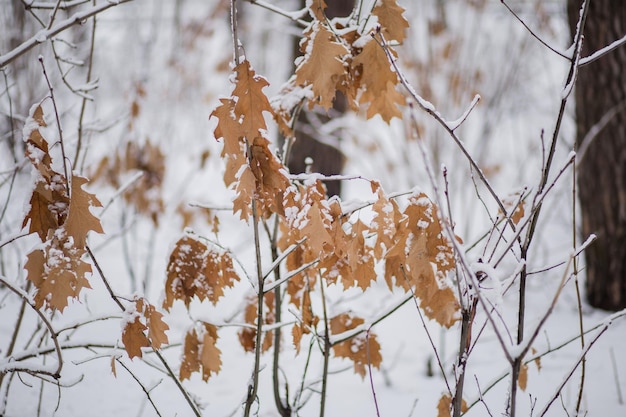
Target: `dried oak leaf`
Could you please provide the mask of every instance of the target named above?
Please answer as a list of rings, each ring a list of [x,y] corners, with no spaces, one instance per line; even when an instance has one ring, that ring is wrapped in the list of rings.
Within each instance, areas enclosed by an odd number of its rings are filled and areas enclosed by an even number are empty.
[[[249,61],[245,60],[235,67],[236,77],[236,83],[232,95],[237,98],[234,108],[234,113],[237,119],[241,123],[243,136],[244,135],[250,143],[256,136],[262,136],[267,127],[264,119],[263,112],[274,113],[267,97],[263,92],[262,89],[270,84],[264,77],[257,75],[250,65]]]
[[[255,184],[257,192],[256,197],[261,206],[261,214],[268,215],[275,213],[283,216],[284,212],[283,201],[284,195],[290,183],[284,166],[269,149],[270,142],[266,139],[262,137],[255,137],[250,148],[251,155],[250,162],[250,169],[256,180]]]
[[[221,105],[216,108],[211,115],[218,118],[218,124],[214,132],[217,139],[224,138],[224,147],[222,154],[226,162],[224,180],[227,186],[233,186],[237,195],[233,201],[234,213],[239,211],[241,219],[248,220],[251,214],[252,199],[256,199],[259,212],[264,218],[273,213],[282,214],[282,205],[283,195],[289,183],[284,167],[272,153],[269,148],[269,142],[265,137],[267,128],[263,112],[273,113],[272,107],[262,90],[269,84],[266,79],[256,74],[247,60],[235,67],[236,77],[235,86],[230,99],[221,99]]]
[[[169,326],[162,320],[163,315],[157,311],[155,307],[142,298],[137,298],[127,309],[126,314],[128,318],[125,323],[122,335],[122,341],[128,354],[131,359],[137,356],[142,357],[141,347],[151,347],[157,349],[169,342],[165,331],[169,330]],[[144,330],[148,330],[147,337]]]
[[[397,0],[380,0],[371,13],[377,17],[386,40],[394,40],[400,43],[405,39],[406,35],[405,30],[409,28],[409,24],[402,14],[406,10],[397,4]]]
[[[385,255],[385,280],[392,289],[394,276],[396,285],[408,291],[412,289],[427,317],[436,320],[440,325],[450,328],[460,317],[460,307],[454,292],[446,279],[448,273],[453,269],[455,264],[453,250],[444,233],[440,221],[437,216],[437,208],[428,198],[425,194],[421,193],[416,196],[412,196],[400,222],[396,227],[395,243]]]
[[[144,315],[146,319],[146,323],[148,330],[148,337],[153,347],[159,349],[161,346],[170,343],[165,332],[169,330],[169,326],[163,321],[163,314],[157,311],[155,307],[149,303],[145,303]]]
[[[180,367],[179,376],[181,380],[189,379],[192,373],[202,371],[202,378],[206,383],[212,374],[218,374],[221,368],[221,352],[216,346],[216,342],[218,338],[217,329],[214,325],[207,323],[202,323],[198,331],[194,328],[187,332],[184,344],[182,361]]]
[[[355,371],[364,379],[369,365],[379,369],[382,361],[382,357],[380,351],[380,345],[377,340],[376,335],[370,332],[362,332],[345,341],[333,345],[334,356],[347,358],[353,361]],[[342,333],[353,329],[363,324],[364,320],[349,313],[343,313],[331,319],[330,324],[330,329],[333,336],[336,336]]]
[[[372,191],[377,194],[377,199],[372,208],[374,215],[370,225],[370,232],[376,234],[376,241],[374,247],[374,255],[376,259],[381,259],[384,252],[392,247],[394,242],[394,237],[396,233],[396,225],[400,223],[402,215],[395,200],[391,200],[386,197],[382,189],[378,183],[372,181]]]
[[[313,108],[314,104],[318,104],[326,110],[332,107],[335,97],[339,78],[345,74],[346,70],[342,58],[349,53],[347,48],[336,40],[334,33],[324,24],[318,20],[314,20],[311,27],[307,30],[303,46],[304,57],[298,62],[296,70],[296,82],[302,86],[310,86],[313,93],[313,99],[309,103],[309,108]]]
[[[71,184],[71,195],[68,216],[63,226],[67,233],[67,235],[72,237],[76,246],[80,248],[85,248],[86,238],[89,231],[94,231],[98,233],[104,233],[99,219],[90,212],[90,207],[102,207],[101,203],[94,195],[83,190],[81,187],[89,181],[85,178],[73,174]]]
[[[29,227],[29,233],[37,233],[43,243],[48,239],[50,233],[59,228],[66,218],[69,204],[69,198],[67,194],[64,177],[59,175],[51,177],[49,182],[40,179],[35,185],[29,204],[29,209],[22,223],[23,228],[30,222]]]
[[[122,334],[122,341],[130,359],[137,357],[142,357],[141,347],[150,347],[150,342],[144,331],[148,328],[141,322],[139,314],[133,315],[133,320],[127,321]]]
[[[400,107],[404,106],[406,103],[404,96],[398,93],[396,89],[398,82],[397,76],[391,68],[385,51],[373,39],[366,42],[360,53],[355,56],[351,64],[351,70],[359,76],[361,91],[359,99],[359,103],[363,105],[368,104],[367,117],[370,118],[379,113],[388,124],[392,117],[401,117]]]
[[[65,176],[54,171],[47,142],[40,133],[39,129],[46,126],[41,105],[32,106],[24,128],[25,153],[36,171],[36,178],[34,188],[29,203],[29,209],[22,223],[23,228],[30,222],[29,233],[37,233],[43,243],[48,239],[49,233],[57,229],[66,220],[69,198]]]
[[[511,195],[503,199],[502,202],[504,206],[508,212],[506,215],[510,217],[511,221],[516,225],[521,221],[525,214],[525,201],[522,199],[520,199],[520,192]]]
[[[225,288],[232,287],[239,277],[234,269],[231,256],[226,252],[221,252],[210,249],[202,242],[190,236],[183,236],[176,244],[170,256],[167,271],[167,278],[165,286],[165,299],[162,307],[169,311],[175,300],[182,300],[187,307],[195,296],[201,301],[208,300],[215,305],[223,294]]]
[[[27,255],[27,261],[24,267],[27,271],[27,279],[32,282],[37,290],[34,299],[37,308],[45,307],[62,312],[68,304],[68,299],[77,299],[83,288],[91,288],[85,274],[92,272],[91,265],[81,259],[85,253],[85,249],[76,247],[72,245],[61,228],[44,245],[44,249],[36,249]]]
[[[220,98],[221,104],[213,110],[210,116],[217,118],[218,122],[214,131],[215,139],[224,138],[224,146],[221,155],[223,157],[227,155],[242,155],[244,151],[243,147],[244,143],[243,140],[245,133],[235,114],[235,100],[231,98]]]

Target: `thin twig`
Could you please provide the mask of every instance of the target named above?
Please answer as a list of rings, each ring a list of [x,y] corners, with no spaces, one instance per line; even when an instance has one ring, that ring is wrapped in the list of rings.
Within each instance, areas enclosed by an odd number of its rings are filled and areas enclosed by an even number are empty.
[[[29,39],[21,44],[17,47],[5,54],[0,56],[0,68],[1,68],[12,62],[17,58],[36,46],[52,38],[72,26],[80,24],[91,17],[96,15],[108,9],[133,0],[117,0],[113,1],[104,2],[97,6],[82,12],[77,13],[65,20],[58,22],[55,26],[48,29],[41,30]]]
[[[192,410],[192,411],[196,417],[201,417],[201,415],[195,404],[189,394],[184,388],[165,359],[157,349],[150,343],[150,347],[159,359],[162,364],[166,369],[168,376],[172,379]],[[93,262],[96,269],[109,294],[113,300],[123,312],[127,310],[125,308],[113,291],[100,266],[88,245],[86,245],[86,249]]]
[[[571,58],[564,53],[557,50],[551,46],[546,42],[531,29],[517,13],[513,11],[509,5],[503,0],[501,2],[507,9],[524,27],[530,34],[533,37],[552,52],[564,58],[569,60]]]
[[[371,361],[370,356],[369,339],[371,326],[366,332],[366,350],[368,365],[368,369],[370,384],[374,402],[377,417],[380,417],[380,411],[377,399],[376,392],[374,385],[373,379]]]
[[[162,417],[151,396],[150,392],[134,373],[126,366],[126,364],[118,358],[115,358],[116,362],[118,363],[126,370],[142,389],[146,397],[159,417]]]
[[[325,413],[327,383],[328,375],[328,368],[330,356],[330,350],[331,348],[329,322],[327,310],[325,293],[324,288],[324,281],[320,275],[320,283],[322,302],[324,327],[323,346],[323,362],[322,385],[320,404],[320,417],[324,417]]]
[[[443,378],[449,394],[452,398],[452,391],[445,372],[441,358],[428,329],[426,325],[425,321],[420,308],[417,302],[417,299],[412,286],[408,286],[411,292],[411,299],[413,299],[415,306],[428,339],[430,343],[432,349],[437,361],[441,374]],[[404,278],[407,283],[409,282],[404,266],[401,265],[400,268]]]
[[[7,279],[0,275],[0,282],[4,284],[6,287],[17,295],[32,308],[39,317],[46,327],[54,344],[57,355],[57,365],[56,370],[52,371],[43,370],[37,370],[21,366],[10,367],[10,370],[17,372],[26,372],[33,375],[38,374],[47,375],[59,380],[63,364],[62,350],[59,344],[58,337],[49,320],[45,315],[34,303],[28,295],[28,294],[21,289],[15,286]]]
[[[57,106],[54,94],[54,90],[51,84],[43,61],[43,57],[40,55],[38,59],[41,65],[44,77],[46,81],[49,90],[50,96],[54,111],[57,126],[57,130],[59,135],[59,141],[62,154],[63,162],[63,166],[65,178],[65,183],[68,194],[70,193],[69,176],[68,177],[67,161],[63,136],[62,126],[60,120],[59,112]]]

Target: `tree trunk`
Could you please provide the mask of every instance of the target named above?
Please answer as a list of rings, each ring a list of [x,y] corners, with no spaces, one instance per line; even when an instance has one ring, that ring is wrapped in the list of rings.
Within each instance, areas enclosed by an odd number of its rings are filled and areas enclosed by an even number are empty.
[[[582,226],[583,238],[595,233],[597,240],[586,251],[587,277],[586,286],[588,302],[593,306],[608,310],[626,309],[626,46],[623,45],[594,62],[580,68],[576,89],[576,109],[577,143],[580,160],[578,175],[579,196],[582,215]],[[591,0],[584,30],[584,40],[582,56],[586,56],[620,38],[626,34],[626,3],[622,0]],[[579,16],[580,0],[568,0],[568,12],[572,34],[576,29],[576,22]]]
[[[345,97],[338,93],[333,106],[328,115],[322,111],[310,111],[305,107],[301,111],[295,131],[296,138],[289,157],[288,166],[292,173],[301,173],[308,169],[326,175],[340,174],[346,159],[339,148],[340,133],[322,135],[318,128],[322,124],[327,122],[335,115],[341,115],[346,111],[347,105]],[[328,6],[325,10],[325,14],[329,18],[348,16],[352,11],[354,4],[354,0],[326,0]],[[325,185],[329,196],[341,194],[341,181],[326,181]],[[298,38],[294,46],[295,56],[300,55]],[[312,162],[308,168],[307,158],[311,158]],[[306,2],[302,0],[302,8]]]

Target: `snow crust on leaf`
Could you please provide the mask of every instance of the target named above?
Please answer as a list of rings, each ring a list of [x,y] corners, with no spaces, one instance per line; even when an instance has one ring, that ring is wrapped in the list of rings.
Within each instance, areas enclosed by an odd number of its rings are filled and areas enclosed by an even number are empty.
[[[232,259],[228,252],[211,249],[204,243],[189,235],[184,235],[176,244],[170,256],[167,268],[167,277],[165,285],[165,297],[162,307],[169,311],[175,300],[181,300],[188,307],[195,296],[200,301],[207,300],[215,305],[223,295],[225,289],[231,287],[240,279],[234,268]]]
[[[380,345],[375,334],[371,332],[368,334],[364,332],[357,335],[345,341],[333,345],[333,352],[336,357],[341,357],[349,359],[353,361],[355,372],[364,378],[367,372],[367,367],[370,365],[379,369],[382,362],[382,357],[380,351]],[[364,324],[364,320],[350,313],[343,313],[330,319],[330,329],[334,337],[335,336]]]

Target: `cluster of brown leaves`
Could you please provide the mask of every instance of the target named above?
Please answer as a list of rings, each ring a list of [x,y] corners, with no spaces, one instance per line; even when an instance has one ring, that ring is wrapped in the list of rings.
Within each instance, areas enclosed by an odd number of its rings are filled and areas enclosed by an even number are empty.
[[[92,177],[94,181],[101,180],[117,189],[123,186],[132,173],[141,172],[143,175],[126,189],[123,195],[126,202],[135,208],[137,212],[148,217],[157,225],[159,217],[164,211],[164,204],[162,198],[162,187],[165,174],[165,158],[159,147],[148,141],[140,145],[133,141],[129,141],[123,150],[117,152],[112,159],[108,155],[102,159]]]
[[[163,315],[157,311],[155,307],[147,302],[142,298],[138,298],[130,305],[126,312],[127,318],[123,328],[122,341],[128,354],[131,359],[135,357],[142,357],[141,347],[151,347],[158,349],[163,345],[169,343],[168,338],[165,332],[169,327],[162,319]],[[145,333],[146,329],[148,332],[147,336]]]
[[[221,99],[220,104],[210,115],[218,120],[214,135],[225,142],[221,155],[226,165],[224,181],[235,193],[233,212],[248,221],[255,206],[261,219],[275,214],[281,218],[280,250],[297,245],[286,261],[286,269],[294,274],[287,282],[288,300],[300,311],[300,321],[292,329],[293,342],[298,351],[303,334],[315,332],[320,319],[315,313],[311,301],[311,294],[319,280],[367,290],[377,278],[376,263],[385,262],[385,279],[390,287],[396,286],[415,293],[428,317],[449,328],[459,317],[459,305],[446,279],[448,272],[455,266],[452,247],[445,236],[434,204],[423,194],[413,196],[403,213],[393,199],[387,198],[377,183],[371,183],[377,198],[372,207],[373,221],[368,224],[343,212],[338,199],[328,199],[321,181],[291,184],[284,166],[270,150],[264,114],[273,115],[282,130],[288,134],[295,107],[279,105],[273,109],[263,90],[269,83],[256,73],[245,59],[235,66],[234,88],[230,97]],[[297,63],[296,72],[283,94],[296,91],[309,99],[309,106],[331,107],[338,91],[344,93],[353,109],[366,108],[368,118],[378,114],[386,121],[399,116],[406,99],[397,91],[399,81],[388,60],[386,52],[369,34],[359,33],[358,29],[338,27],[324,16],[325,3],[321,0],[310,2],[311,24],[305,29],[301,47],[305,55]],[[225,286],[230,286],[238,279],[224,271],[223,257],[212,255],[205,245],[186,236],[178,242],[170,259],[164,307],[169,309],[174,299],[182,299],[187,306],[194,296],[216,303]],[[336,356],[350,358],[354,363],[356,372],[364,376],[367,363],[378,367],[381,361],[380,348],[375,335],[368,332],[367,338],[362,333],[333,347]],[[396,0],[381,0],[371,12],[378,23],[378,39],[402,43],[408,24]],[[257,349],[258,297],[249,297],[244,310],[244,319],[248,325],[239,332],[240,342],[247,352]],[[330,326],[334,336],[354,329],[364,323],[363,319],[344,313],[331,320]],[[275,318],[273,293],[267,293],[263,303],[263,325],[273,324]],[[194,365],[185,369],[199,370],[201,359],[194,343],[185,354]],[[261,350],[266,352],[272,346],[272,331],[264,333]],[[194,334],[187,337],[197,341],[205,337]],[[303,265],[314,266],[295,273]]]
[[[266,217],[274,213],[283,214],[283,195],[289,184],[289,180],[282,164],[269,149],[270,142],[266,137],[267,127],[263,112],[273,113],[268,99],[262,90],[268,83],[265,79],[255,73],[248,61],[244,61],[235,67],[236,77],[235,87],[230,98],[220,100],[221,104],[210,114],[219,120],[214,132],[216,139],[224,138],[222,155],[226,164],[224,180],[227,186],[232,186],[237,194],[234,200],[234,212],[240,211],[241,219],[248,220],[252,212],[252,200],[254,199],[262,216]]]
[[[366,291],[376,279],[375,263],[385,261],[385,279],[390,288],[396,286],[415,293],[427,316],[448,328],[459,319],[460,308],[454,292],[445,278],[455,265],[453,249],[445,234],[435,206],[424,193],[410,197],[406,208],[402,213],[395,201],[386,197],[377,183],[372,181],[372,190],[378,198],[371,208],[375,216],[369,225],[359,220],[352,222],[341,210],[338,199],[324,199],[322,183],[318,182],[307,186],[300,186],[299,193],[293,192],[288,193],[285,200],[286,213],[284,234],[280,244],[281,249],[305,239],[303,243],[287,259],[287,269],[293,271],[305,264],[319,260],[314,271],[308,270],[302,272],[290,280],[287,290],[295,304],[301,307],[301,295],[305,289],[313,287],[316,272],[329,283],[341,282],[345,287],[356,286]]]
[[[301,42],[301,50],[305,55],[298,61],[295,76],[290,82],[291,86],[287,90],[302,87],[309,90],[309,108],[318,105],[327,110],[332,106],[337,92],[343,93],[352,109],[367,108],[366,114],[369,119],[378,113],[387,123],[394,117],[401,117],[401,107],[406,104],[404,96],[397,91],[398,77],[392,69],[385,51],[369,34],[360,33],[357,27],[352,28],[334,27],[330,21],[324,16],[323,11],[326,6],[323,0],[314,0],[309,11],[312,18],[310,25],[304,30],[304,37]],[[409,26],[407,21],[403,16],[404,9],[399,6],[396,0],[381,0],[371,12],[377,20],[380,34],[387,42],[392,41],[400,43],[405,39],[405,31]],[[293,108],[277,108],[280,126],[290,126]]]
[[[100,221],[90,211],[90,207],[102,206],[95,196],[85,191],[82,186],[87,183],[87,179],[73,174],[70,182],[63,173],[54,170],[47,142],[42,135],[40,129],[46,126],[41,104],[32,108],[25,127],[26,155],[31,162],[35,173],[34,189],[30,199],[30,206],[23,222],[23,227],[29,224],[29,233],[37,233],[42,242],[42,247],[34,250],[29,254],[25,267],[28,273],[27,277],[33,284],[37,290],[35,297],[36,306],[62,311],[67,307],[69,298],[77,299],[82,289],[90,287],[86,275],[91,272],[91,265],[82,260],[86,252],[86,238],[89,231],[103,233]]]
[[[358,219],[351,222],[349,214],[342,212],[338,199],[326,199],[321,181],[289,188],[285,198],[285,216],[279,248],[284,251],[292,244],[299,245],[286,259],[286,269],[291,272],[307,264],[316,265],[296,274],[287,282],[288,301],[297,307],[301,314],[301,322],[295,325],[292,332],[294,346],[299,350],[302,336],[313,331],[320,319],[312,310],[310,294],[318,276],[327,283],[341,283],[345,288],[358,287],[364,291],[377,279],[375,264],[385,262],[385,279],[390,288],[397,287],[414,293],[426,315],[443,326],[450,327],[460,318],[460,307],[447,275],[454,267],[454,255],[452,246],[446,237],[435,205],[422,193],[409,197],[407,207],[402,212],[394,200],[387,197],[376,182],[372,182],[372,192],[378,197],[372,206],[373,220],[367,224]],[[335,355],[349,358],[354,361],[355,371],[363,375],[365,363],[376,365],[381,352],[374,334],[370,334],[366,361],[363,336],[358,337],[334,347]],[[333,334],[351,329],[363,323],[363,319],[351,316],[339,316],[331,321],[334,325]]]

